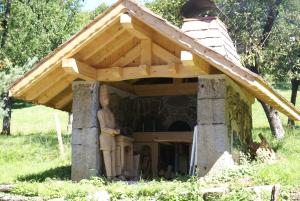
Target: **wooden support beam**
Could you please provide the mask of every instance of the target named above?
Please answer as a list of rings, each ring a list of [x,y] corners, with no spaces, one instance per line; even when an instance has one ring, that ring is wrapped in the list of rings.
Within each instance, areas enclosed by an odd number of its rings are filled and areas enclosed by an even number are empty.
[[[123,32],[125,33],[115,38],[109,45],[104,48],[103,48],[98,52],[91,58],[88,60],[87,61],[87,62],[96,66],[100,65],[107,57],[117,51],[123,46],[133,39],[133,36],[126,32]]]
[[[157,65],[146,67],[147,66],[129,67],[124,67],[122,70],[122,75],[120,76],[116,76],[115,67],[113,68],[107,68],[97,69],[97,80],[102,81],[115,81],[128,80],[146,78],[164,77],[171,78],[169,77],[178,78],[185,78],[196,77],[202,73],[200,72],[192,69],[192,68],[184,66],[180,64],[169,64],[167,65]]]
[[[181,62],[180,58],[179,58],[173,54],[161,47],[158,44],[152,43],[152,52],[153,54],[161,59],[167,63],[171,63],[180,64]]]
[[[203,60],[204,59],[199,58],[192,53],[188,51],[181,51],[181,63],[186,66],[188,66],[192,68],[197,71],[203,72],[207,74],[209,74],[211,73],[211,69],[210,64]]]
[[[143,40],[145,39],[149,39],[149,37],[145,34],[139,31],[136,27],[132,21],[132,19],[130,15],[128,14],[122,14],[120,17],[120,23],[123,27],[123,28],[127,30],[136,37]]]
[[[51,99],[58,95],[58,94],[69,86],[76,78],[75,76],[68,76],[57,83],[45,93],[44,93],[38,97],[38,101],[36,101],[40,104],[44,104],[48,103]]]
[[[113,63],[111,66],[122,66],[122,67],[127,65],[131,62],[139,57],[141,52],[141,44],[139,44],[136,46],[128,52],[123,56]]]
[[[197,94],[197,83],[184,83],[180,84],[165,84],[145,85],[133,85],[134,87],[135,92],[137,96],[162,96],[181,95],[193,95]]]
[[[111,68],[112,72],[112,76],[116,78],[117,79],[121,79],[123,74],[123,68],[121,67],[113,67]]]
[[[73,98],[73,94],[71,93],[69,93],[66,95],[56,103],[55,103],[54,107],[58,109],[62,109],[63,108],[71,102]]]
[[[53,72],[47,77],[39,82],[30,89],[26,94],[25,99],[31,101],[35,100],[38,97],[42,94],[44,93],[59,81],[68,75],[65,74],[64,71],[60,69],[57,69],[57,70]]]
[[[125,81],[121,81],[123,82],[107,82],[107,84],[118,89],[125,91],[128,93],[133,94],[131,95],[136,95],[134,90],[134,86],[131,84]]]
[[[97,80],[97,69],[86,64],[78,61],[72,58],[68,59],[63,59],[62,66],[62,67],[65,71],[67,73],[71,75],[77,76],[79,78],[86,80]]]
[[[141,63],[139,64],[144,65],[150,66],[152,63],[152,44],[151,40],[142,40],[141,43]]]
[[[121,26],[112,26],[114,27],[110,29],[105,32],[98,38],[94,41],[93,41],[91,45],[87,46],[85,50],[81,53],[80,52],[79,58],[83,61],[87,60],[88,59],[94,55],[100,50],[106,46],[114,40],[125,32],[125,28],[124,30]]]
[[[150,76],[150,66],[146,65],[141,65],[140,67],[140,71],[142,75],[149,76]]]

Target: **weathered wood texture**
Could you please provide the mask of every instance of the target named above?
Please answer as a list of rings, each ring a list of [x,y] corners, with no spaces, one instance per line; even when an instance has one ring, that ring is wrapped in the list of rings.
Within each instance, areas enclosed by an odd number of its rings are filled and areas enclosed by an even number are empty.
[[[241,146],[237,148],[247,148],[247,140],[252,140],[251,135],[252,124],[251,109],[251,105],[253,102],[253,97],[239,87],[224,75],[199,77],[199,86],[197,107],[198,130],[198,168],[200,177],[208,173],[231,167],[234,163],[234,160],[231,154],[232,154],[233,145]]]
[[[99,109],[99,82],[75,81],[73,84],[73,112],[72,145],[72,180],[78,181],[85,178],[90,178],[90,177],[99,175],[100,171],[100,156],[99,139],[99,135],[100,131],[97,119],[97,112]]]

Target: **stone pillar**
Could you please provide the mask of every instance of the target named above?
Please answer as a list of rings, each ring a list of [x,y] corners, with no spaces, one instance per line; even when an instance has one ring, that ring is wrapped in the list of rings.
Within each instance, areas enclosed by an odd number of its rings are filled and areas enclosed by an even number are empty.
[[[97,118],[97,112],[99,109],[99,82],[93,81],[73,81],[73,103],[72,110],[73,114],[72,137],[72,170],[71,176],[73,181],[78,181],[82,179],[87,179],[93,176],[98,176],[100,172],[100,157],[99,140],[99,136],[100,132],[99,125]]]
[[[225,117],[226,109],[226,88],[227,90],[226,76],[212,75],[199,76],[197,111],[198,130],[197,165],[198,175],[203,176],[210,172],[217,170],[223,169],[233,165],[233,161],[230,154],[231,144],[230,139],[228,133],[228,128],[226,124],[226,115]]]

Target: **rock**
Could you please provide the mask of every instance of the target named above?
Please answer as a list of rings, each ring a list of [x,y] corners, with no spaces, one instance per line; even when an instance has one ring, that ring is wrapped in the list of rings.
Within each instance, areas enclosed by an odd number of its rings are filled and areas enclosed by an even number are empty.
[[[93,201],[110,201],[110,196],[108,192],[106,191],[100,191],[96,192],[91,196],[88,197],[88,200]]]

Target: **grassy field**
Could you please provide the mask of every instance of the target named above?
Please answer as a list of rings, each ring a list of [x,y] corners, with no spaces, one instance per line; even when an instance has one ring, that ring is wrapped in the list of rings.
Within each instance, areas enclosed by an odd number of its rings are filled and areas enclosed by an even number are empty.
[[[283,197],[288,199],[290,191],[297,191],[300,187],[300,127],[293,130],[286,128],[286,138],[282,141],[274,140],[271,135],[265,115],[259,103],[256,102],[253,107],[253,122],[254,128],[253,133],[255,140],[260,132],[267,137],[275,150],[279,159],[271,164],[264,164],[256,163],[246,164],[235,170],[227,172],[217,177],[209,179],[205,181],[197,181],[193,178],[181,178],[175,181],[170,182],[166,181],[159,182],[155,181],[147,182],[142,181],[137,185],[128,185],[122,182],[108,183],[105,179],[99,178],[88,181],[83,181],[79,183],[72,183],[70,180],[70,135],[67,130],[68,114],[63,112],[41,106],[25,105],[20,103],[15,105],[12,116],[12,136],[0,136],[0,183],[14,183],[18,186],[13,193],[30,196],[40,196],[46,198],[64,197],[68,200],[87,200],[87,195],[99,190],[105,190],[111,193],[113,199],[136,200],[149,200],[154,197],[158,200],[201,200],[199,197],[199,190],[201,187],[225,185],[233,189],[234,193],[223,197],[215,198],[211,200],[251,200],[252,195],[239,189],[244,186],[281,183],[284,187]],[[55,130],[54,115],[57,112],[62,123],[63,139],[67,155],[65,159],[59,158],[59,154]],[[281,93],[288,98],[291,92],[287,90],[280,90]],[[287,118],[281,116],[285,125],[287,122]],[[240,182],[241,178],[248,178],[246,182]],[[300,109],[300,103],[296,106]]]

